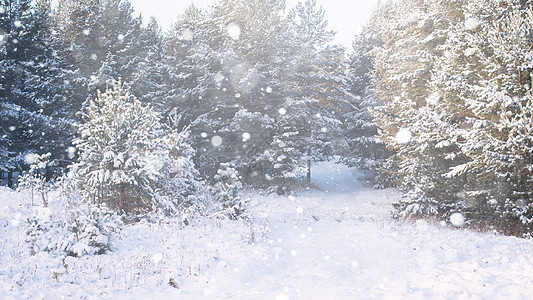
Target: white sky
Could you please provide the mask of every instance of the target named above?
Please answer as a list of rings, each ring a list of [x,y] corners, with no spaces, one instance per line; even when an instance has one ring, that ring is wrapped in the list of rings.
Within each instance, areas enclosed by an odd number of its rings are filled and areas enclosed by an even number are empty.
[[[317,0],[317,3],[321,4],[324,9],[331,29],[335,30],[337,34],[335,42],[344,45],[350,51],[352,50],[351,45],[354,35],[367,22],[372,10],[379,0]],[[145,23],[152,15],[156,18],[164,30],[168,29],[175,18],[180,14],[192,3],[201,8],[206,9],[215,2],[213,0],[130,0],[136,11],[142,13]],[[292,8],[299,0],[287,0],[287,8]]]

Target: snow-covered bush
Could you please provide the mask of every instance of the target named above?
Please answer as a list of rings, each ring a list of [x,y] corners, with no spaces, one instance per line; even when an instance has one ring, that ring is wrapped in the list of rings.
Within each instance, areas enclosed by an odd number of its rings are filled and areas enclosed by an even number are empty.
[[[75,203],[70,203],[63,205],[59,203],[50,207],[39,207],[35,208],[34,215],[27,220],[26,231],[26,240],[30,246],[31,253],[35,254],[42,251],[50,252],[59,255],[80,256],[87,255],[102,254],[111,249],[111,243],[116,233],[121,229],[122,222],[119,216],[105,206],[98,206],[80,201],[75,201]]]
[[[239,194],[242,184],[239,179],[237,170],[229,164],[225,163],[222,163],[214,178],[215,183],[211,190],[214,200],[220,207],[224,214],[226,214],[232,219],[236,219],[246,210],[246,203],[241,198]]]

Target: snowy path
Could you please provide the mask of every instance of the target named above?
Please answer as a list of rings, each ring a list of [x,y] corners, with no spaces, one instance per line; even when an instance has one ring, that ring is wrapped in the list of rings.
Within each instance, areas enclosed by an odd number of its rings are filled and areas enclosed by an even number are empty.
[[[315,171],[315,182],[325,193],[311,193],[295,198],[280,198],[264,197],[257,199],[256,213],[268,217],[271,227],[263,247],[242,257],[222,257],[223,265],[208,273],[209,283],[200,288],[192,286],[189,294],[187,284],[183,288],[183,295],[214,298],[261,299],[498,299],[505,297],[512,299],[531,299],[533,292],[533,242],[514,238],[480,234],[431,226],[423,222],[412,225],[395,223],[389,216],[392,198],[399,196],[392,190],[376,191],[365,188],[351,176],[349,170],[340,166],[325,165]]]
[[[314,183],[322,190],[306,192],[296,197],[251,195],[253,223],[208,220],[180,229],[173,222],[158,224],[143,222],[125,227],[111,254],[63,260],[44,252],[30,257],[25,246],[22,224],[28,212],[28,198],[21,195],[0,189],[0,291],[8,299],[273,299],[533,299],[533,241],[453,229],[441,225],[433,226],[420,221],[415,224],[407,224],[391,220],[391,203],[400,195],[394,190],[373,190],[365,187],[348,168],[324,162],[313,170]],[[250,242],[253,233],[256,243]]]

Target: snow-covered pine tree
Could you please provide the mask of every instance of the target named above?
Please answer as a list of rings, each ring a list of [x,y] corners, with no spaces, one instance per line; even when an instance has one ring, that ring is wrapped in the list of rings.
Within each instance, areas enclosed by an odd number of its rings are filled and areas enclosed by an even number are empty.
[[[380,45],[380,41],[377,34],[366,27],[360,34],[356,35],[352,43],[353,51],[348,58],[347,74],[350,91],[353,96],[350,100],[351,107],[343,115],[343,127],[346,137],[346,144],[342,154],[343,158],[342,160],[350,166],[355,167],[361,170],[370,172],[372,176],[377,176],[376,186],[386,186],[390,184],[386,176],[380,176],[386,160],[390,155],[385,144],[378,136],[378,128],[371,114],[371,110],[381,104],[378,98],[374,93],[372,83],[372,74],[374,70],[374,61],[370,53],[374,47]]]
[[[170,92],[164,105],[166,111],[171,112],[173,108],[178,108],[182,114],[184,123],[191,123],[200,115],[212,110],[215,98],[218,91],[217,82],[223,80],[215,75],[220,69],[220,61],[219,54],[216,50],[219,46],[221,39],[218,34],[214,24],[207,13],[191,5],[177,20],[165,35],[164,40],[164,48],[168,67],[170,72],[169,83],[173,89]]]
[[[327,28],[328,23],[324,16],[324,10],[313,0],[307,0],[298,4],[289,14],[289,27],[290,37],[288,42],[292,51],[288,53],[290,68],[282,76],[287,96],[275,115],[279,128],[275,137],[276,144],[273,148],[274,152],[282,151],[274,158],[285,157],[289,160],[284,163],[289,169],[284,176],[301,177],[302,166],[307,168],[305,177],[310,181],[310,169],[311,161],[327,159],[335,153],[339,139],[344,136],[341,133],[340,122],[336,114],[347,106],[345,100],[348,93],[344,88],[346,84],[343,61],[344,57],[344,48],[328,45],[333,41],[335,33]],[[286,145],[287,149],[278,145]]]
[[[140,36],[137,37],[138,45],[143,51],[138,54],[140,58],[139,62],[133,70],[132,79],[133,85],[130,87],[133,94],[137,95],[140,101],[146,104],[151,104],[155,111],[159,113],[163,119],[167,119],[170,112],[166,106],[169,98],[171,97],[170,92],[173,88],[170,80],[169,69],[163,47],[163,34],[159,25],[153,16],[146,26],[141,29]]]
[[[132,5],[126,0],[60,0],[54,12],[54,18],[59,26],[58,32],[65,40],[69,47],[69,51],[72,58],[70,69],[74,75],[69,80],[74,91],[70,100],[73,104],[73,109],[75,113],[79,111],[85,101],[96,94],[96,90],[105,88],[106,81],[114,78],[121,77],[124,83],[129,86],[136,85],[135,79],[140,77],[135,75],[141,65],[145,60],[149,45],[143,44],[149,40],[142,38],[142,17],[134,17]]]
[[[446,54],[437,65],[440,76],[435,77],[434,83],[442,92],[448,113],[462,126],[455,132],[455,140],[466,159],[447,174],[448,178],[467,177],[464,188],[466,201],[469,205],[465,209],[473,224],[480,226],[492,226],[511,234],[531,233],[531,197],[527,192],[531,176],[526,170],[531,163],[529,156],[515,145],[518,140],[524,150],[528,148],[527,126],[522,123],[529,118],[523,107],[529,102],[531,65],[528,57],[531,57],[531,34],[532,16],[531,7],[519,1],[510,1],[503,5],[498,1],[472,1],[462,6],[462,21],[457,23],[446,45]]]
[[[168,201],[168,197],[163,199],[157,195],[168,195],[167,186],[180,174],[191,171],[182,168],[193,168],[187,157],[188,153],[183,157],[179,157],[179,135],[175,130],[169,134],[159,120],[159,115],[149,106],[144,105],[125,89],[123,84],[119,82],[110,82],[106,93],[99,92],[97,98],[89,102],[83,113],[83,122],[79,127],[80,138],[76,142],[80,159],[73,167],[79,187],[87,201],[105,203],[122,213],[142,212],[161,206],[157,201],[161,200]],[[178,199],[182,196],[189,200],[189,195],[177,194],[173,199]],[[178,208],[185,203],[173,203],[174,207]],[[163,205],[167,211],[172,206],[167,203]],[[185,180],[195,180],[187,175]]]
[[[26,169],[30,166],[24,159],[27,153],[40,153],[49,151],[54,153],[54,159],[61,158],[69,138],[70,132],[68,122],[64,122],[68,112],[67,105],[63,100],[63,79],[66,74],[62,60],[57,54],[55,38],[53,32],[54,25],[49,16],[50,10],[49,2],[44,0],[38,1],[34,7],[31,1],[2,1],[2,11],[0,15],[0,30],[2,30],[2,40],[0,44],[0,107],[0,116],[2,131],[2,138],[8,142],[2,148],[7,150],[1,155],[4,159],[0,163],[5,170]]]
[[[287,24],[283,15],[284,4],[278,0],[260,1],[225,0],[215,3],[212,14],[216,37],[220,39],[213,48],[221,64],[211,72],[217,87],[212,90],[203,104],[208,110],[194,122],[192,137],[196,139],[195,143],[200,150],[197,157],[198,165],[204,165],[202,172],[208,178],[213,178],[220,163],[233,163],[243,178],[243,183],[264,186],[272,185],[274,161],[272,157],[263,154],[271,152],[274,131],[270,129],[274,121],[272,116],[277,113],[283,94],[281,76],[288,65],[284,54],[287,49]],[[255,124],[253,128],[248,126],[247,122]],[[243,138],[245,134],[249,134],[251,138]]]
[[[237,170],[227,163],[222,163],[214,178],[215,183],[211,189],[211,192],[214,198],[215,203],[219,204],[222,213],[227,214],[228,217],[235,220],[245,211],[246,207],[239,194],[242,187]]]
[[[431,216],[444,219],[454,207],[461,187],[460,177],[455,181],[445,179],[442,175],[447,172],[454,162],[448,159],[455,149],[449,146],[447,131],[450,124],[445,113],[439,108],[441,97],[431,86],[431,81],[434,65],[443,54],[441,46],[446,39],[455,16],[446,9],[447,2],[424,0],[420,1],[404,1],[392,2],[382,6],[374,16],[373,26],[377,26],[377,31],[382,41],[381,46],[375,48],[372,52],[375,62],[374,86],[376,94],[384,104],[374,110],[374,117],[380,129],[380,137],[395,154],[388,160],[386,168],[404,193],[404,198],[397,206],[400,215],[408,217],[418,217]]]

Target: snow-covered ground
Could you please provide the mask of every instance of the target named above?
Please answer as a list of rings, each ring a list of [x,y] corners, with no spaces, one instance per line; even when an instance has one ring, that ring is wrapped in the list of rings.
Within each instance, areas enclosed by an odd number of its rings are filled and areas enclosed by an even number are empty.
[[[531,299],[533,292],[533,240],[464,231],[441,225],[429,225],[421,220],[413,225],[395,221],[390,218],[391,204],[400,196],[396,190],[373,190],[364,186],[350,169],[330,163],[321,163],[313,171],[314,182],[322,191],[307,191],[293,197],[246,193],[251,200],[249,221],[224,221],[208,218],[199,220],[192,226],[182,228],[170,221],[157,224],[143,222],[125,227],[120,238],[114,242],[114,252],[105,255],[77,258],[53,257],[46,253],[30,256],[24,241],[23,222],[30,213],[29,196],[0,189],[0,299],[15,299],[107,298],[116,299],[445,299]]]

